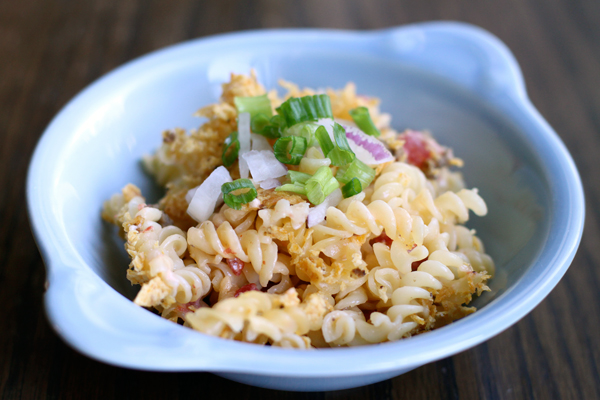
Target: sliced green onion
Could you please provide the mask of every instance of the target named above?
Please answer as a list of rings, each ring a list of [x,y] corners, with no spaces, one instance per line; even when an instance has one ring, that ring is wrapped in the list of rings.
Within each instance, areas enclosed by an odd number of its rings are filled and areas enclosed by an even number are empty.
[[[306,195],[308,199],[312,204],[317,205],[323,202],[328,195],[332,193],[335,189],[339,188],[339,182],[334,178],[330,168],[325,166],[319,168],[313,176],[309,179],[307,181],[305,185],[306,189]]]
[[[371,136],[379,137],[381,133],[376,127],[373,122],[370,115],[368,108],[364,107],[358,107],[349,111],[349,113],[356,124],[363,132]]]
[[[334,149],[334,145],[327,131],[324,126],[319,126],[315,132],[315,136],[322,150],[324,155],[327,156]]]
[[[349,165],[343,166],[339,168],[336,175],[336,179],[342,184],[346,184],[352,180],[353,178],[357,178],[360,182],[362,188],[366,188],[370,184],[374,178],[376,174],[375,170],[371,168],[362,162],[356,157]]]
[[[347,183],[342,187],[342,193],[344,198],[347,198],[355,195],[361,192],[362,190],[361,184],[358,178],[354,177],[356,178],[353,178]]]
[[[276,109],[278,113],[286,124],[282,124],[283,127],[290,127],[299,123],[307,121],[313,121],[322,118],[333,118],[332,114],[330,100],[328,95],[320,94],[322,95],[307,96],[299,98],[293,97],[290,98],[283,103]]]
[[[321,126],[318,127],[315,133],[318,142],[325,156],[331,160],[332,165],[337,166],[343,166],[348,164],[355,159],[355,155],[349,146],[344,128],[340,124],[335,123],[333,128],[334,132],[334,137],[337,146],[334,145],[325,127]]]
[[[290,184],[285,184],[280,186],[275,189],[275,191],[286,191],[296,193],[302,195],[306,195],[307,191],[305,185],[300,183],[294,183]]]
[[[251,122],[251,128],[252,132],[256,133],[261,131],[265,129],[269,124],[270,126],[270,119],[267,115],[260,113],[253,116],[252,115]]]
[[[271,124],[276,126],[279,127],[283,126],[284,122],[283,118],[279,115],[277,114],[272,117],[271,116],[270,122]]]
[[[234,102],[238,112],[238,114],[246,112],[250,113],[252,117],[258,114],[262,114],[268,117],[272,117],[272,110],[270,101],[265,93],[264,95],[249,97],[234,97]]]
[[[300,172],[289,170],[288,175],[292,183],[290,184],[285,184],[280,186],[275,189],[277,191],[287,191],[303,195],[307,195],[305,184],[312,176],[312,175]]]
[[[306,152],[307,148],[307,142],[304,137],[292,136],[279,138],[274,145],[274,153],[277,160],[285,164],[298,165]]]
[[[334,138],[336,143],[339,148],[345,151],[347,151],[353,154],[354,155],[348,143],[345,130],[340,124],[336,123],[334,123],[333,132],[334,130]]]
[[[257,192],[253,183],[248,179],[239,179],[232,182],[224,183],[221,187],[221,191],[223,195],[223,199],[226,204],[233,209],[240,210],[243,204],[249,203],[257,197]]]
[[[316,145],[315,138],[315,132],[320,125],[312,121],[297,124],[284,130],[283,131],[283,136],[295,136],[304,137],[307,141],[307,145],[308,147]]]
[[[307,180],[311,178],[313,176],[311,175],[306,173],[290,170],[289,169],[288,174],[288,175],[292,183],[296,183],[305,184]]]
[[[331,160],[331,164],[339,167],[347,165],[352,162],[355,157],[355,154],[339,148],[335,148],[326,156]]]
[[[280,130],[279,126],[280,120],[277,115],[269,119],[265,114],[260,113],[253,116],[251,120],[251,131],[254,133],[259,134],[268,138],[273,139],[281,137]]]
[[[343,127],[335,122],[333,129],[334,131],[334,138],[336,142],[337,147],[330,152],[327,156],[331,161],[332,165],[341,167],[350,163],[354,160],[356,156],[351,149],[349,145],[346,137],[346,133]]]
[[[232,165],[238,157],[238,155],[240,148],[240,144],[238,138],[238,132],[233,132],[225,139],[223,152],[222,157],[223,164],[226,168]]]

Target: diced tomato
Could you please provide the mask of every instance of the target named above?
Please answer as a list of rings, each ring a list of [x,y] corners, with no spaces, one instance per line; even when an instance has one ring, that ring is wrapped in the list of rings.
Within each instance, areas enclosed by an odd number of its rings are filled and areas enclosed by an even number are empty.
[[[197,309],[201,308],[202,299],[200,297],[198,300],[184,304],[181,304],[176,307],[177,310],[180,315],[184,315],[189,312],[195,311]]]
[[[427,160],[431,158],[431,153],[427,146],[427,141],[423,134],[419,132],[410,130],[401,135],[405,142],[403,147],[407,154],[407,162],[420,168],[424,167]]]
[[[254,290],[259,290],[256,284],[252,283],[249,284],[244,286],[237,290],[234,295],[236,298],[242,293]]]
[[[227,258],[226,261],[229,266],[235,275],[238,276],[242,274],[242,271],[244,266],[244,262],[235,256],[234,258]]]

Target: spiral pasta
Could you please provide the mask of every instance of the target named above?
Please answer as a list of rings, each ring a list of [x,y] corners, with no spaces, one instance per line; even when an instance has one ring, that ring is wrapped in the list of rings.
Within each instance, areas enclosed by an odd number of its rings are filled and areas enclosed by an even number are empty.
[[[299,171],[304,173],[313,174],[322,166],[329,166],[332,162],[327,158],[325,158],[322,151],[317,147],[312,146],[308,149],[304,157],[301,161],[299,167]]]
[[[163,213],[155,207],[146,206],[144,197],[136,196],[129,199],[115,218],[123,223],[127,241],[125,247],[132,259],[127,276],[132,283],[142,284],[142,288],[136,297],[135,303],[146,307],[159,306],[167,307],[175,303],[187,303],[196,301],[208,293],[210,288],[209,271],[184,259],[187,254],[186,233],[176,226],[162,226],[159,222]]]
[[[185,317],[186,322],[196,330],[218,336],[234,337],[242,334],[246,342],[260,341],[262,336],[272,340],[274,344],[283,347],[293,347],[306,348],[310,342],[305,338],[301,339],[297,336],[304,335],[310,331],[320,329],[322,317],[329,309],[329,305],[325,299],[317,293],[313,293],[304,301],[300,303],[297,293],[293,288],[281,295],[268,294],[254,291],[242,294],[237,298],[230,298],[219,302],[211,308],[201,308]]]
[[[266,286],[275,272],[278,249],[276,243],[261,243],[256,230],[248,230],[239,236],[227,221],[216,228],[212,222],[206,221],[197,228],[193,227],[188,231],[188,241],[190,248],[190,256],[200,265],[220,263],[222,259],[230,259],[235,258],[245,263],[251,263],[255,272],[259,274],[259,279],[262,286]]]

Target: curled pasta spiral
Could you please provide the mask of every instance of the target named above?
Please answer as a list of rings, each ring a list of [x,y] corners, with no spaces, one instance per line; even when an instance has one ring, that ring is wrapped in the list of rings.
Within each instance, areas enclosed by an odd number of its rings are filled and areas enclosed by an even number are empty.
[[[358,323],[357,330],[361,337],[368,342],[373,343],[388,340],[396,340],[408,334],[425,321],[418,314],[425,316],[427,312],[427,307],[417,302],[417,300],[430,300],[431,296],[430,292],[421,287],[411,286],[404,286],[395,290],[392,296],[392,305],[385,314],[378,312],[372,313],[370,319],[372,323]]]
[[[359,310],[335,310],[326,315],[323,321],[322,331],[325,341],[331,345],[347,345],[353,342],[356,336],[357,322],[364,322],[364,315]]]
[[[393,207],[402,207],[412,214],[421,215],[427,224],[433,218],[445,223],[462,223],[468,220],[468,211],[472,210],[478,217],[487,214],[487,208],[485,203],[478,194],[476,190],[461,189],[456,192],[446,191],[438,196],[434,187],[426,178],[422,171],[415,167],[404,163],[396,162],[385,167],[379,177],[374,181],[369,199],[373,202],[379,200],[389,203]]]
[[[385,314],[380,312],[373,312],[370,316],[370,322],[366,321],[363,314],[358,310],[333,311],[325,316],[322,329],[325,341],[334,345],[353,345],[371,343],[376,343],[388,340],[396,340],[408,334],[425,321],[418,314],[427,315],[427,307],[418,303],[418,299],[428,300],[432,297],[428,290],[418,287],[405,286],[394,290],[391,301],[392,305]]]
[[[230,223],[230,224],[238,234],[245,231],[253,226],[258,213],[257,209],[249,206],[245,207],[241,210],[235,210],[224,204],[218,213],[213,214],[211,220],[217,227],[226,222]]]
[[[273,226],[282,226],[284,221],[288,219],[290,222],[293,229],[299,229],[306,221],[309,210],[309,203],[303,202],[291,206],[289,201],[285,199],[281,199],[276,204],[274,208],[270,209],[263,209],[258,212],[258,214],[263,221],[262,228],[269,228]]]
[[[347,309],[359,306],[367,302],[368,300],[368,296],[365,289],[363,287],[359,287],[359,288],[348,293],[341,293],[336,296],[336,303],[333,309],[340,310]]]
[[[410,272],[414,262],[425,259],[429,253],[427,247],[420,245],[408,248],[399,241],[393,241],[390,247],[380,243],[373,244],[373,251],[380,266],[384,268],[393,268],[403,275]]]
[[[186,315],[186,322],[196,330],[213,335],[234,337],[242,334],[245,341],[254,342],[264,340],[282,347],[308,347],[307,337],[300,339],[296,335],[305,335],[311,330],[321,329],[323,315],[328,311],[330,306],[325,298],[317,293],[312,294],[301,303],[296,292],[293,288],[281,295],[277,295],[254,291],[244,293],[236,298],[230,298],[220,301],[211,308],[202,308]]]
[[[197,300],[207,294],[210,289],[209,271],[192,263],[185,264],[183,258],[187,252],[186,234],[180,229],[172,225],[163,227],[158,222],[163,214],[160,210],[145,205],[144,199],[140,196],[136,196],[126,204],[126,211],[123,217],[127,240],[125,247],[132,259],[128,273],[128,279],[133,283],[142,284],[142,288],[138,293],[134,301],[137,304],[149,307],[159,305],[167,307],[174,303],[188,303]]]
[[[375,236],[379,236],[383,231],[389,237],[395,240],[399,239],[409,243],[421,244],[427,228],[420,217],[411,215],[405,210],[399,207],[394,208],[382,200],[376,200],[367,205],[359,201],[355,201],[349,204],[345,213],[333,206],[328,209],[326,215],[326,224],[322,226],[317,225],[316,229],[324,233],[341,237],[371,233]]]
[[[394,268],[376,267],[370,270],[368,278],[368,289],[372,294],[380,299],[385,304],[391,296],[394,290],[400,286],[401,281],[399,271]]]
[[[272,279],[278,259],[278,247],[274,242],[268,243],[261,243],[257,230],[248,229],[239,236],[228,222],[222,223],[217,229],[211,221],[206,221],[196,228],[190,228],[188,232],[188,241],[191,257],[200,265],[217,264],[224,259],[236,258],[246,263],[250,262],[259,277],[260,284],[264,287]]]
[[[332,163],[329,158],[324,157],[323,153],[320,148],[316,147],[310,147],[306,152],[304,157],[301,160],[299,167],[299,172],[307,173],[313,175],[320,167],[324,166],[328,166]]]

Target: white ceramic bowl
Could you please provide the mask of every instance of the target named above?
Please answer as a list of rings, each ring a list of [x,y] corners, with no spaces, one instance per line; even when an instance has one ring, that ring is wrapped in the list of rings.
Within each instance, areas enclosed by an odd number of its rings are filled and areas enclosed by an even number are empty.
[[[580,178],[564,145],[528,100],[520,70],[509,50],[496,38],[479,28],[457,23],[427,23],[377,31],[275,30],[235,33],[190,41],[149,54],[122,66],[92,84],[70,102],[50,124],[39,143],[30,166],[27,189],[29,211],[34,233],[47,266],[49,287],[45,295],[46,314],[57,333],[75,349],[95,359],[118,366],[159,371],[208,371],[251,385],[290,390],[327,390],[353,387],[383,380],[474,346],[505,330],[534,308],[558,282],[574,257],[583,229],[584,201]],[[114,230],[99,219],[103,201],[131,181],[156,198],[159,192],[139,166],[140,156],[159,147],[161,130],[174,127],[192,128],[200,123],[191,114],[200,107],[215,101],[230,72],[248,72],[253,67],[266,87],[273,88],[280,77],[310,87],[339,87],[353,80],[361,93],[381,97],[383,110],[392,114],[395,128],[428,129],[465,161],[464,175],[470,187],[478,187],[490,210],[489,216],[471,221],[497,263],[498,273],[491,283],[492,291],[475,300],[480,311],[441,329],[396,342],[355,348],[299,351],[234,342],[206,336],[155,316],[130,302],[134,292],[125,278],[128,259]]]

